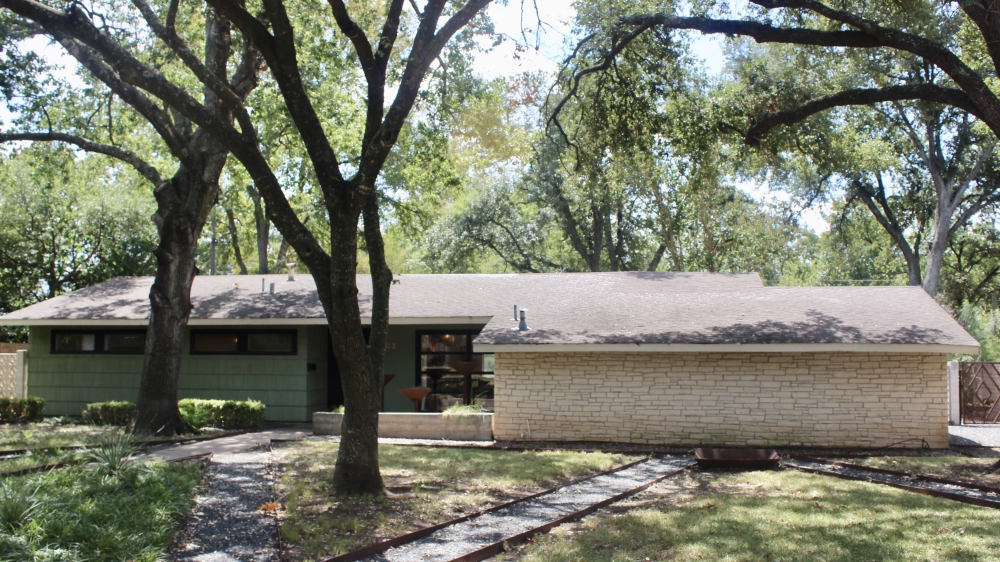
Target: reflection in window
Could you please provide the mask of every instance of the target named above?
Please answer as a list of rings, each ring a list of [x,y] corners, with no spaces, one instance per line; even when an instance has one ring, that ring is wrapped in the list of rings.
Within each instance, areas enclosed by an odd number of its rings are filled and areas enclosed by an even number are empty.
[[[145,330],[93,330],[91,331],[53,331],[51,349],[53,353],[140,354],[144,353]]]
[[[296,342],[294,333],[290,332],[280,332],[276,333],[268,332],[263,333],[249,333],[247,341],[248,343],[248,353],[255,354],[291,354],[295,353]]]
[[[262,355],[297,355],[297,330],[191,330],[191,354],[215,354],[224,355],[239,354]]]
[[[235,354],[239,353],[239,337],[237,333],[217,332],[193,332],[191,339],[191,353],[216,354]]]
[[[478,332],[466,331],[431,332],[418,332],[417,384],[425,383],[432,388],[432,393],[425,403],[428,410],[439,411],[457,403],[492,401],[493,395],[493,354],[474,353],[472,342]]]

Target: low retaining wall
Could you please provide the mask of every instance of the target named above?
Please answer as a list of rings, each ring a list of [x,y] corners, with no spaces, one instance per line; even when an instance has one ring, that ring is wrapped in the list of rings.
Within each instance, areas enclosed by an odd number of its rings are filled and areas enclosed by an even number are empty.
[[[492,425],[493,414],[448,415],[429,413],[379,413],[379,436],[393,438],[438,439],[469,441],[493,441]],[[313,416],[313,434],[318,435],[340,435],[343,413],[315,412]]]

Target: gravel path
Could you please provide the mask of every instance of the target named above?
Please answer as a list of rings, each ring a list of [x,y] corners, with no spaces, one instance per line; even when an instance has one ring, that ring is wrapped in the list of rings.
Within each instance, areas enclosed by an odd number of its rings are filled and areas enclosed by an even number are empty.
[[[561,518],[569,514],[677,471],[694,463],[690,457],[666,457],[650,460],[611,474],[595,477],[532,500],[528,500],[440,530],[426,537],[367,559],[374,562],[411,562],[446,561],[475,551],[489,545]]]
[[[947,492],[961,495],[974,499],[992,502],[995,507],[1000,507],[1000,495],[992,492],[987,492],[972,488],[928,481],[917,478],[911,478],[875,472],[838,465],[796,460],[783,460],[782,465],[788,467],[804,469],[820,470],[881,484],[892,484],[903,485],[924,490]]]
[[[961,426],[949,426],[950,439],[951,445],[966,446],[1000,447],[1000,425],[963,425]]]
[[[204,491],[196,498],[197,503],[184,528],[178,536],[178,548],[173,554],[175,561],[210,562],[269,562],[278,559],[277,548],[278,536],[274,517],[258,510],[261,505],[273,501],[273,489],[268,466],[270,453],[266,450],[256,449],[251,451],[215,455],[209,467]]]

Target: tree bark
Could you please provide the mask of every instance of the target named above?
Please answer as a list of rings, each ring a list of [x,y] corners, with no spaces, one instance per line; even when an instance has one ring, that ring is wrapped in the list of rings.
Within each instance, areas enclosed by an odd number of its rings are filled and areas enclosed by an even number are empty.
[[[384,493],[384,485],[379,471],[378,452],[378,426],[379,398],[381,394],[381,372],[376,372],[363,334],[356,282],[357,268],[357,225],[360,212],[340,206],[329,206],[331,214],[330,276],[327,282],[327,320],[333,340],[333,349],[340,369],[345,401],[345,409],[341,440],[334,472],[333,486],[338,495],[379,494]],[[352,213],[355,218],[341,217],[333,218],[333,214]]]
[[[241,275],[248,275],[248,270],[243,259],[239,241],[238,231],[233,211],[230,209],[226,209],[225,211],[227,218],[228,226],[235,259],[239,268]]]
[[[150,295],[150,313],[134,425],[135,432],[144,435],[173,435],[183,432],[186,427],[178,408],[178,390],[180,363],[191,308],[190,290],[197,271],[195,263],[198,239],[218,196],[218,179],[226,160],[226,151],[217,151],[205,158],[203,169],[194,170],[182,165],[174,177],[156,188],[155,193],[158,207],[154,219],[158,227],[160,242],[154,253],[157,259],[157,269]]]

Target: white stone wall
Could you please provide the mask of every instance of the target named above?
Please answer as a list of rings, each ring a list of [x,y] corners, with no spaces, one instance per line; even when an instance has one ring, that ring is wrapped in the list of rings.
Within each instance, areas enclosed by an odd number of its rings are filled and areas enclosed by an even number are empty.
[[[948,447],[948,408],[945,354],[857,353],[500,353],[496,354],[494,435],[496,439],[619,442],[686,445],[880,447],[904,442],[899,446],[920,447],[923,439],[933,448]]]

